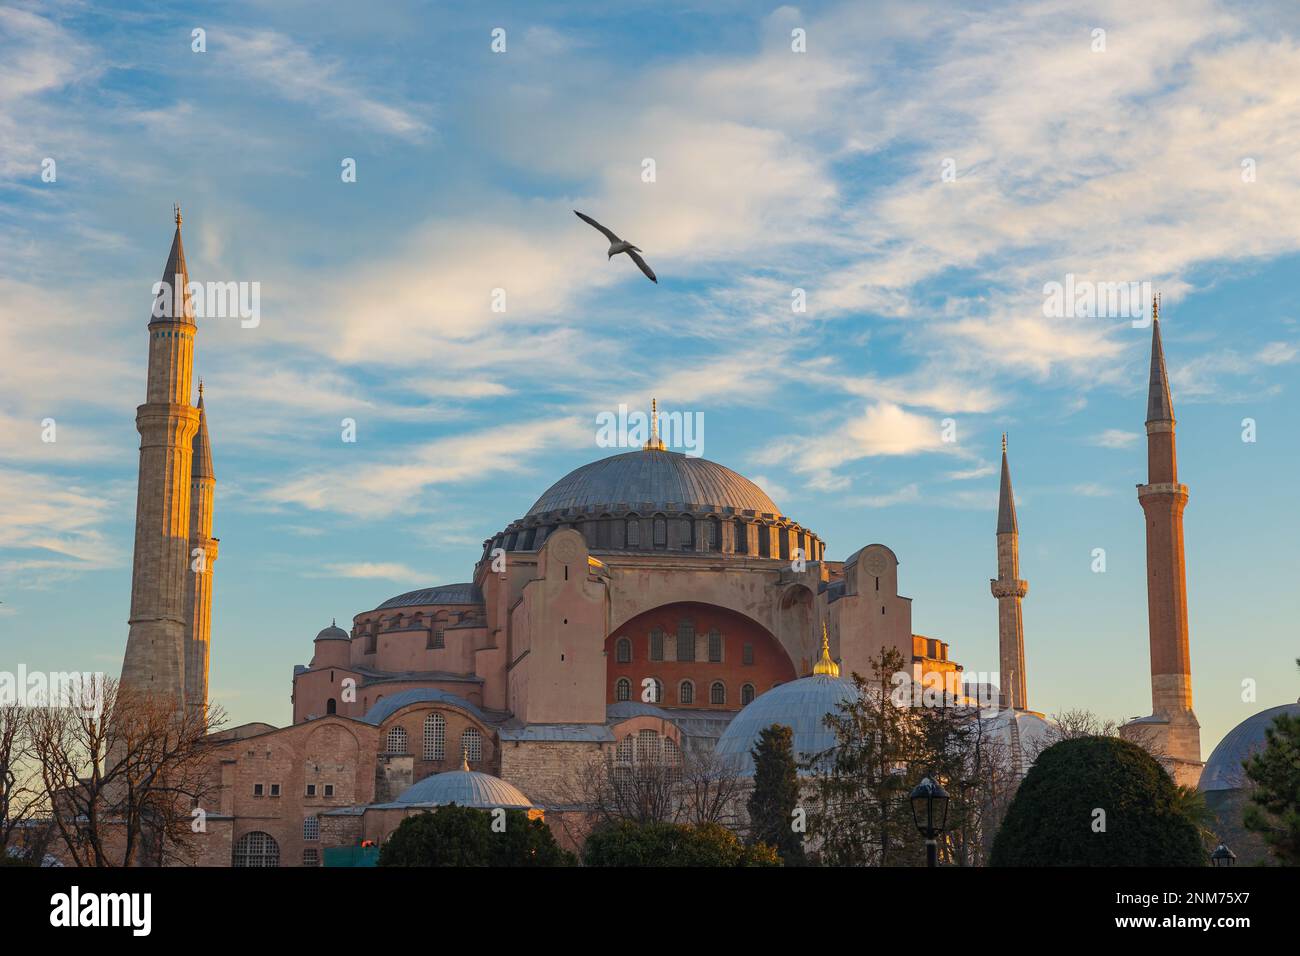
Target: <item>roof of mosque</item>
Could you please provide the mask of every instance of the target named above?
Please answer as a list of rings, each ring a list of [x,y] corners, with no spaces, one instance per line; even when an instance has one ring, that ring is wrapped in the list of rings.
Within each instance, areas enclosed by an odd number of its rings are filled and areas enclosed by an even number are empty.
[[[770,514],[781,514],[780,509],[755,483],[726,467],[705,459],[665,450],[638,450],[598,460],[574,470],[551,486],[534,504],[527,514],[536,515],[557,511],[599,509],[618,510],[622,508],[635,510],[689,505]]]
[[[380,605],[376,610],[404,607],[452,604],[483,604],[483,597],[479,588],[474,583],[459,583],[416,590],[404,593],[389,599]]]
[[[1262,749],[1265,743],[1265,732],[1277,717],[1283,714],[1300,716],[1300,702],[1269,708],[1247,718],[1230,730],[1214,749],[1202,772],[1198,788],[1203,791],[1239,789],[1246,783],[1242,763]]]
[[[802,762],[832,749],[836,742],[835,734],[825,723],[826,716],[839,713],[839,704],[856,698],[857,691],[851,681],[829,674],[818,674],[780,685],[758,697],[736,715],[720,738],[715,751],[720,757],[732,761],[742,775],[752,775],[754,771],[751,751],[757,742],[761,731],[775,724],[787,726],[793,730],[793,748],[796,760]]]
[[[463,807],[486,808],[530,808],[534,805],[518,788],[496,776],[466,769],[433,774],[419,781],[401,793],[391,805],[431,805],[442,806],[453,804]]]
[[[377,726],[398,710],[412,704],[427,702],[439,702],[459,707],[466,710],[485,723],[494,722],[480,708],[461,697],[435,688],[415,688],[398,692],[384,697],[371,706],[361,720]]]

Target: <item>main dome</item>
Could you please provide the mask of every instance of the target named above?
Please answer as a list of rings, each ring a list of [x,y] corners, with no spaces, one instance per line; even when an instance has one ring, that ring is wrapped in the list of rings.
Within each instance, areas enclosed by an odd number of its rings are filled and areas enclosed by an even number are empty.
[[[726,467],[711,461],[670,451],[639,450],[598,460],[577,468],[551,486],[529,510],[528,516],[568,510],[609,509],[683,508],[689,506],[777,515],[781,514],[779,508],[755,483]]]

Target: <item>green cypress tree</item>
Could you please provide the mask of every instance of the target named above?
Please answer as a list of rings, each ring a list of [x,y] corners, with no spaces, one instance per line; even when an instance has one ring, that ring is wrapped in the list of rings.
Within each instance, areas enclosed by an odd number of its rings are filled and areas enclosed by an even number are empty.
[[[803,834],[794,828],[795,812],[799,802],[799,785],[793,747],[793,733],[790,727],[774,725],[761,731],[758,742],[752,753],[755,770],[753,791],[747,803],[751,823],[750,844],[766,844],[776,849],[786,867],[804,864]]]
[[[1245,772],[1256,787],[1242,816],[1246,828],[1260,834],[1279,862],[1285,865],[1300,865],[1300,717],[1280,714],[1266,731],[1266,745],[1262,751],[1251,756],[1244,765]]]

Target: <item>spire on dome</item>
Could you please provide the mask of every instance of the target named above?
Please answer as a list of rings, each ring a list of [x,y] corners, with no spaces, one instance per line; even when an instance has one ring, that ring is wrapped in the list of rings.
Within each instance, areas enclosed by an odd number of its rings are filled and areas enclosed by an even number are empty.
[[[840,677],[840,667],[830,658],[828,635],[825,621],[823,621],[823,637],[821,658],[813,667],[813,675],[824,675],[835,677]]]
[[[1148,424],[1155,422],[1173,422],[1174,418],[1170,391],[1159,326],[1159,297],[1153,300],[1152,338],[1148,406],[1146,420]]]
[[[659,418],[657,410],[657,399],[652,397],[651,426],[651,435],[643,447],[643,450],[650,450],[665,451],[665,444],[659,436]]]
[[[203,387],[202,380],[200,380],[197,408],[199,412],[199,425],[192,441],[192,475],[193,479],[206,478],[215,478],[212,460],[206,413],[204,406]]]
[[[1002,441],[1002,459],[997,530],[996,534],[1011,533],[1018,533],[1018,527],[1007,453],[1007,435],[1003,432]]]
[[[465,772],[469,772],[471,769],[468,760],[468,754],[467,750],[462,750],[462,766],[460,769]]]

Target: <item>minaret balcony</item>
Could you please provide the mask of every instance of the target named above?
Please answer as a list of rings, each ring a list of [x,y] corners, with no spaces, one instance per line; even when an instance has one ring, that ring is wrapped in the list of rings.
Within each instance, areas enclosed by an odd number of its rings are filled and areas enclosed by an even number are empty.
[[[1024,598],[1028,592],[1029,586],[1027,581],[1022,579],[990,579],[990,586],[992,594],[995,598]]]
[[[1188,486],[1174,482],[1146,484],[1136,486],[1139,500],[1153,495],[1175,495],[1187,500],[1189,493]]]

